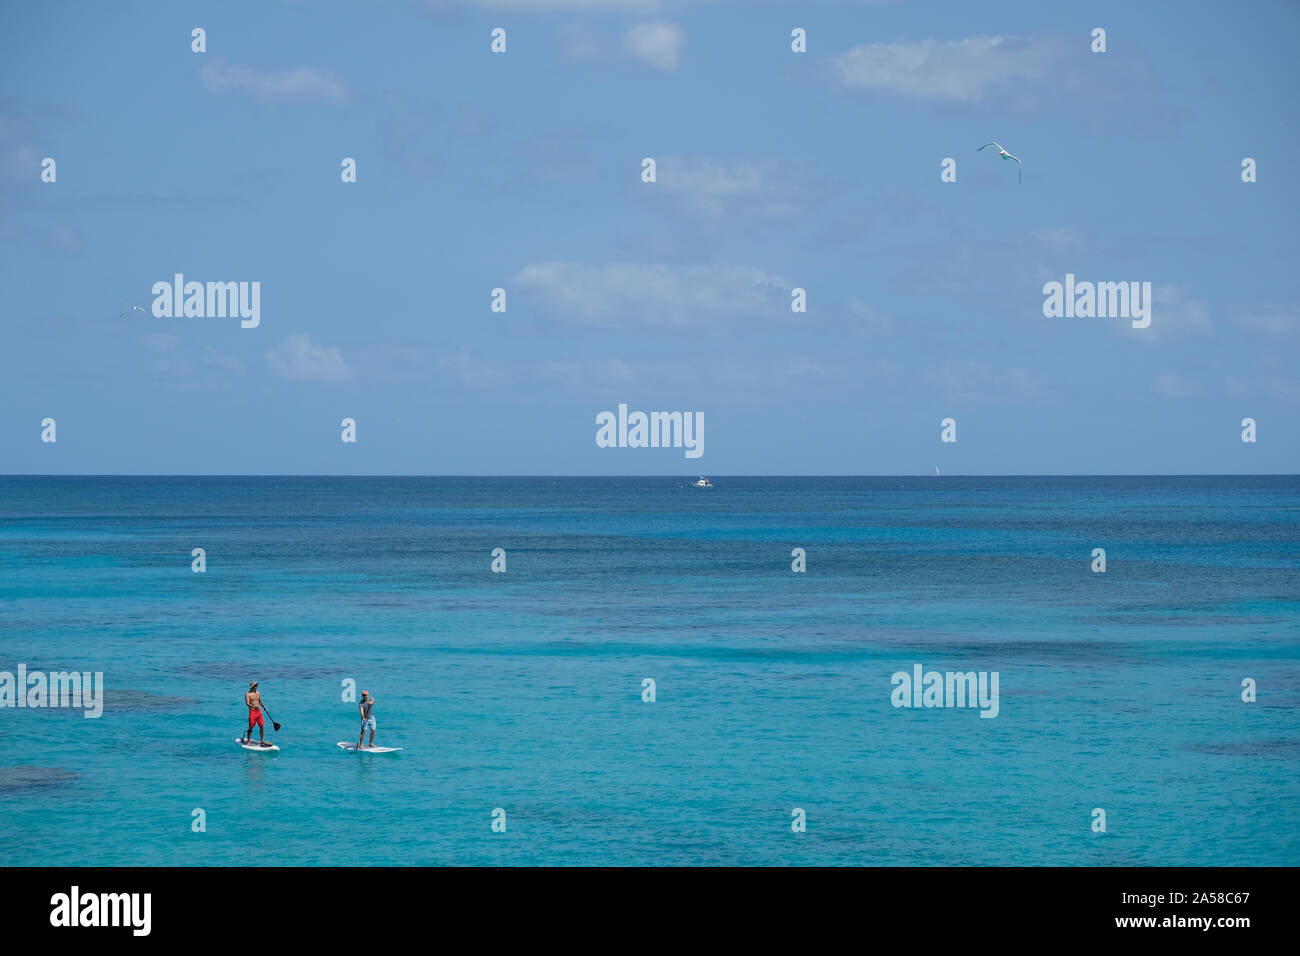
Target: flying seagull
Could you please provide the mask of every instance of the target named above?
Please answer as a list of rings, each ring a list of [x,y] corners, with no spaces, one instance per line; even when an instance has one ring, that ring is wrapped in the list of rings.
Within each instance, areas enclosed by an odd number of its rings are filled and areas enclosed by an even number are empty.
[[[1005,160],[1010,159],[1018,163],[1018,183],[1022,182],[1021,177],[1022,165],[1021,160],[1008,152],[995,142],[991,142],[980,147],[977,151],[980,151],[991,146],[996,147],[999,151],[1001,158]]]
[[[138,311],[143,315],[147,316],[150,314],[145,310],[138,306],[133,305],[125,308],[119,313],[119,317],[125,316],[132,312]]]

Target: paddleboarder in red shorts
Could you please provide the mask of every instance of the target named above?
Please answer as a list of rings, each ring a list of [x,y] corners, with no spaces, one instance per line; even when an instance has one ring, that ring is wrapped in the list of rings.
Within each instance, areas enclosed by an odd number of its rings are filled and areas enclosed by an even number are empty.
[[[251,681],[249,690],[245,695],[245,702],[249,709],[249,719],[248,728],[243,743],[252,743],[251,736],[252,729],[256,726],[259,732],[259,744],[264,747],[267,745],[264,739],[264,721],[262,711],[262,703],[258,689],[258,681]]]

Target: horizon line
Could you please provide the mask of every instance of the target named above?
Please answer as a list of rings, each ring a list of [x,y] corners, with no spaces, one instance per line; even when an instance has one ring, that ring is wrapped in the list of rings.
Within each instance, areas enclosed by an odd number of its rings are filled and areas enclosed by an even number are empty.
[[[388,478],[416,478],[433,479],[456,478],[500,479],[509,478],[532,479],[619,479],[626,478],[670,480],[683,477],[687,474],[562,474],[558,473],[510,474],[457,473],[435,474],[411,473],[369,473],[365,474],[323,473],[87,473],[0,473],[0,479],[21,478],[342,478],[365,479]],[[713,473],[720,478],[948,478],[1253,478],[1300,478],[1298,473],[1003,473],[967,472],[935,475],[920,473],[729,474]]]

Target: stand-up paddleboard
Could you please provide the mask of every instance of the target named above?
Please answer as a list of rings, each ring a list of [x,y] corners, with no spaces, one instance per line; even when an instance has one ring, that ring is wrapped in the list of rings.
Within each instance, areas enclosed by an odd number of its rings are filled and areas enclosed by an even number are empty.
[[[377,746],[375,747],[364,747],[360,748],[361,752],[370,753],[388,753],[402,750],[404,748],[382,747]],[[357,743],[344,741],[336,744],[341,748],[348,751],[358,751]]]
[[[266,746],[262,746],[256,742],[250,743],[244,738],[237,738],[235,742],[240,745],[242,749],[258,752],[262,752],[279,751],[279,747],[273,744]]]

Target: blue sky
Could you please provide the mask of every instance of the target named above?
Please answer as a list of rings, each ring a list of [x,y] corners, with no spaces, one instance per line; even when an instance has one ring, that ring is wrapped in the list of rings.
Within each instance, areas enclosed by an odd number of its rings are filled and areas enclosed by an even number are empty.
[[[0,15],[0,473],[665,474],[968,474],[1295,473],[1300,470],[1300,317],[1297,260],[1296,4],[856,2],[771,3],[579,0],[311,3],[273,1],[224,5],[165,3],[5,4]],[[261,282],[261,321],[120,315],[178,272],[189,280]],[[704,457],[686,460],[682,449],[597,448],[595,415],[618,408],[704,413]],[[1149,329],[1118,318],[1044,318],[1044,282],[1078,280],[1151,282],[1154,298]],[[1024,160],[1022,186],[1012,164],[975,148],[994,139]],[[342,158],[357,160],[357,183],[340,182]],[[340,442],[342,418],[357,420],[357,443]],[[957,443],[939,442],[944,417],[957,420]],[[1259,423],[1256,444],[1240,441],[1242,418]],[[490,52],[492,28],[506,29],[507,53]],[[656,158],[657,183],[641,182],[642,158]],[[793,28],[806,29],[808,53],[790,51]],[[57,420],[57,443],[40,441],[43,418]],[[939,181],[943,158],[956,159],[957,182]],[[807,312],[790,311],[792,288],[806,289]],[[1256,160],[1258,182],[1241,182],[1242,158]],[[1092,28],[1106,29],[1106,53],[1090,51]],[[42,158],[56,160],[57,182],[41,183]],[[191,52],[192,28],[206,29],[206,53]],[[507,312],[490,311],[496,287],[506,289]]]

